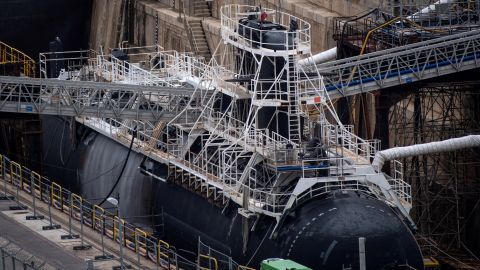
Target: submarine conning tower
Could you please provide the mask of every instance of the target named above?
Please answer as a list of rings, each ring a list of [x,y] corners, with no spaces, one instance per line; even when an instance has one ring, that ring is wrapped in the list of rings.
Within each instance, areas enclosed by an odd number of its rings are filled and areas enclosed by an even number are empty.
[[[237,71],[236,77],[240,85],[244,86],[251,94],[252,115],[251,124],[258,129],[265,129],[280,135],[290,141],[292,145],[301,143],[304,136],[303,122],[300,110],[301,103],[306,101],[307,96],[318,96],[317,101],[321,99],[320,92],[316,93],[314,89],[320,89],[320,81],[305,77],[301,77],[297,65],[297,61],[310,55],[311,51],[310,42],[310,23],[289,14],[270,9],[243,5],[228,5],[221,8],[222,39],[226,43],[237,49],[237,55],[234,62],[237,66],[233,70]],[[307,93],[309,83],[311,93]]]
[[[199,240],[246,265],[257,265],[264,258],[282,257],[292,259],[315,269],[339,269],[343,266],[357,267],[364,255],[369,269],[387,269],[388,265],[397,266],[406,264],[422,270],[420,252],[410,230],[415,227],[408,214],[411,207],[411,187],[403,181],[400,173],[390,177],[375,169],[370,162],[380,148],[377,140],[367,141],[352,133],[352,128],[341,123],[329,98],[318,70],[306,70],[298,62],[311,57],[310,26],[307,22],[283,12],[251,6],[233,4],[221,8],[221,39],[208,65],[198,58],[189,54],[162,51],[157,47],[150,53],[140,55],[136,48],[123,48],[121,60],[115,51],[109,55],[98,55],[85,72],[95,71],[94,76],[86,76],[117,83],[168,87],[168,91],[139,90],[142,95],[121,95],[110,93],[104,99],[117,98],[129,109],[151,108],[158,117],[119,120],[95,117],[82,119],[81,123],[101,134],[96,141],[109,148],[126,147],[138,153],[140,171],[153,178],[155,207],[167,216],[164,228],[169,241],[186,250]],[[88,153],[94,172],[113,165],[111,155],[102,156],[102,147]],[[138,203],[137,197],[123,195],[133,202]],[[104,137],[120,143],[113,147]],[[102,157],[102,162],[93,162],[93,157]],[[79,77],[83,73],[79,71],[73,75]]]
[[[339,120],[325,90],[319,71],[306,70],[297,62],[311,57],[311,27],[306,21],[283,12],[253,6],[233,4],[221,7],[221,42],[215,51],[209,64],[201,72],[201,78],[195,82],[196,88],[187,107],[178,121],[171,121],[167,126],[167,147],[169,151],[169,174],[172,180],[184,186],[199,186],[200,194],[224,209],[229,205],[241,216],[241,248],[234,257],[243,262],[257,262],[262,256],[291,258],[316,269],[335,269],[344,265],[358,266],[359,238],[367,238],[367,243],[400,243],[398,239],[405,238],[406,246],[365,245],[370,269],[382,269],[386,264],[397,265],[408,263],[421,270],[421,254],[409,228],[415,227],[408,214],[411,207],[410,187],[400,178],[392,178],[376,171],[370,164],[379,147],[379,142],[364,140],[352,133],[352,127],[343,125]],[[371,208],[383,207],[367,215],[369,220],[386,218],[381,227],[377,222],[363,226],[362,220],[356,220]],[[325,231],[324,222],[313,223],[326,213],[342,209],[329,217],[329,223],[338,225]],[[263,245],[255,240],[259,234],[267,240]],[[343,207],[321,203],[328,199]],[[341,248],[331,251],[339,241],[343,243]],[[348,203],[339,200],[343,196],[349,197]],[[365,197],[368,202],[359,208]],[[317,255],[315,248],[323,249]],[[323,245],[312,246],[317,241]],[[311,209],[307,217],[305,209]],[[334,240],[327,235],[336,235]],[[312,208],[317,203],[322,206]],[[251,255],[252,249],[258,251]]]

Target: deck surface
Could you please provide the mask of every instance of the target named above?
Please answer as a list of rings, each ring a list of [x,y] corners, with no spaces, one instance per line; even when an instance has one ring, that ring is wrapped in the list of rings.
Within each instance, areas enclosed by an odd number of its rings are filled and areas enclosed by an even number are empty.
[[[67,269],[71,270],[82,269],[86,269],[86,264],[83,259],[75,256],[66,250],[55,244],[26,226],[9,217],[6,213],[14,214],[18,213],[20,216],[27,211],[10,211],[8,207],[15,204],[8,201],[0,201],[0,233],[2,237],[22,248],[27,252],[45,261],[50,265],[58,269]],[[10,262],[10,257],[5,262]]]

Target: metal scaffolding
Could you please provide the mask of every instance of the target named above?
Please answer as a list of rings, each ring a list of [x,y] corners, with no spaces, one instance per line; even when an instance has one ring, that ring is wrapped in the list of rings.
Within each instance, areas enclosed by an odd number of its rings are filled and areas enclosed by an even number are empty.
[[[382,6],[385,11],[395,16],[407,17],[415,22],[422,22],[422,25],[430,27],[442,27],[453,28],[452,25],[461,24],[468,26],[478,23],[480,13],[478,7],[480,4],[480,0],[382,0]]]
[[[340,17],[336,19],[334,26],[334,38],[339,49],[338,54],[341,58],[387,49],[455,34],[479,28],[480,0],[383,0],[379,8],[372,10],[367,13],[349,17]]]
[[[10,73],[18,75],[19,74],[23,74],[26,76],[35,77],[35,61],[24,53],[0,41],[0,74],[4,74]],[[7,66],[12,66],[8,69]],[[7,69],[9,70],[7,73]]]
[[[463,267],[467,265],[478,267],[480,262],[470,250],[469,244],[472,234],[467,227],[473,218],[480,205],[480,152],[478,148],[473,148],[454,152],[405,158],[401,161],[404,165],[404,177],[412,186],[413,203],[412,216],[418,226],[425,253],[435,255],[445,262]],[[390,146],[404,146],[452,138],[480,132],[480,93],[477,89],[480,83],[477,81],[446,84],[436,84],[420,90],[394,105],[390,110]],[[479,269],[477,268],[459,268],[463,269]]]

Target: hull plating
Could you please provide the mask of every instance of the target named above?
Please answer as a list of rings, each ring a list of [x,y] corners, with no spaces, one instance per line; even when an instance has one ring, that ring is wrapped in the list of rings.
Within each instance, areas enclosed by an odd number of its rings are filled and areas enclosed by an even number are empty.
[[[308,202],[289,215],[278,232],[278,237],[274,239],[268,238],[275,223],[271,218],[261,217],[256,224],[251,223],[247,250],[243,254],[242,218],[237,212],[237,207],[232,202],[224,209],[215,206],[199,195],[175,184],[166,183],[141,174],[139,168],[144,157],[132,152],[119,186],[113,195],[119,194],[122,216],[128,217],[151,216],[140,218],[132,218],[128,221],[146,224],[164,224],[155,227],[158,233],[175,246],[182,255],[188,256],[188,251],[196,252],[198,239],[216,249],[232,257],[240,263],[258,267],[262,259],[274,257],[290,258],[315,269],[340,269],[351,266],[354,270],[359,268],[358,237],[365,237],[367,269],[398,269],[399,265],[407,263],[417,269],[423,269],[421,255],[413,236],[404,224],[387,205],[362,193],[350,192],[340,192]],[[60,118],[44,117],[44,126],[46,133],[44,146],[48,174],[52,177],[61,179],[64,185],[71,187],[93,201],[98,201],[107,195],[117,178],[128,151],[125,147],[83,126],[77,124],[77,147],[71,147],[70,126]],[[156,164],[160,171],[163,165]]]

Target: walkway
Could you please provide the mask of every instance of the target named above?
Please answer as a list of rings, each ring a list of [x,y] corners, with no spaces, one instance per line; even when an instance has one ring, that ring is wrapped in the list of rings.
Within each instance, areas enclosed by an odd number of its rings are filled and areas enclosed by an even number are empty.
[[[317,65],[319,71],[323,78],[326,89],[331,99],[358,94],[428,79],[465,71],[480,68],[480,30],[473,30],[462,33],[412,44],[375,52],[356,57],[352,57]]]
[[[16,216],[25,218],[25,216],[28,211],[21,210],[13,211],[9,211],[9,207],[15,204],[9,201],[0,201],[0,233],[2,237],[7,239],[31,254],[46,262],[50,265],[58,269],[68,269],[72,270],[81,269],[86,269],[86,264],[84,260],[75,256],[63,248],[55,244],[51,241],[47,240],[47,235],[43,236],[28,227],[39,221],[25,221],[28,224],[23,225],[11,217]]]
[[[189,97],[193,92],[193,88],[138,85],[81,81],[72,81],[53,79],[44,79],[21,77],[0,76],[0,111],[7,112],[86,117],[136,119],[155,121],[168,121],[178,114],[177,110],[173,105],[172,110],[167,110],[158,103],[160,100],[164,102],[179,100]],[[138,104],[139,100],[143,104]]]

